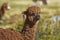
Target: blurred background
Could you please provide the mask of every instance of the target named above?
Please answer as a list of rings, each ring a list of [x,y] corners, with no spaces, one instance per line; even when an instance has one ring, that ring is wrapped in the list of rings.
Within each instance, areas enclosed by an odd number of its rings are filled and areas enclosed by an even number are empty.
[[[0,9],[2,5],[5,1],[6,2],[11,6],[11,9],[10,10],[5,12],[4,16],[2,17],[3,23],[0,24],[0,28],[5,28],[3,29],[7,28],[11,28],[18,31],[21,31],[22,28],[24,23],[23,21],[22,14],[23,10],[24,11],[30,6],[35,4],[41,8],[41,10],[40,17],[41,15],[39,22],[36,35],[36,40],[60,40],[60,0],[0,0]]]

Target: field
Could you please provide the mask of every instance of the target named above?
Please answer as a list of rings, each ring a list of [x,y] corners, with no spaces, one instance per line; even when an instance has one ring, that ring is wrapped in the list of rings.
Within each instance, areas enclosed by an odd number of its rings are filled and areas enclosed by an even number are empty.
[[[48,5],[41,5],[37,3],[40,8],[41,8],[41,11],[40,16],[41,16],[39,21],[38,28],[36,35],[36,40],[60,40],[60,24],[59,26],[60,22],[60,1],[56,1],[52,0],[54,1],[50,0],[52,3],[48,3]],[[11,9],[5,12],[5,14],[2,18],[3,22],[4,23],[0,24],[0,28],[5,28],[3,29],[8,28],[12,28],[16,30],[21,31],[21,30],[23,26],[23,22],[24,24],[22,17],[22,12],[26,10],[27,8],[33,4],[34,4],[33,1],[29,0],[0,0],[0,8],[1,8],[2,3],[7,2],[8,2],[11,7]],[[56,17],[57,18],[54,17],[55,15]],[[58,17],[59,15],[59,19]]]

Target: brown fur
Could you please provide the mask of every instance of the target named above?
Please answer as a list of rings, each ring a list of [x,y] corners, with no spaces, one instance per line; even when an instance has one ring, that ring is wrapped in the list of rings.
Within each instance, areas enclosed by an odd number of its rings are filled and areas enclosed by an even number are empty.
[[[23,28],[21,32],[18,32],[19,31],[13,30],[13,29],[0,29],[0,40],[35,40],[35,33],[36,33],[36,29],[37,29],[37,22],[36,19],[33,19],[34,21],[32,21],[31,16],[29,16],[34,13],[34,15],[40,12],[40,8],[36,6],[29,7],[24,13],[26,15],[26,19]],[[34,16],[32,16],[32,18],[34,18]],[[33,11],[33,12],[32,12]],[[30,14],[30,15],[29,15]],[[29,18],[30,17],[30,18]],[[30,20],[31,19],[31,20]]]

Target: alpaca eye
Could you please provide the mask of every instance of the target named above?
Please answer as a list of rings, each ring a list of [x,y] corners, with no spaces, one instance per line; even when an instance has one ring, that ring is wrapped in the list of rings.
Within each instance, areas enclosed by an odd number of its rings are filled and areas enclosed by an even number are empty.
[[[34,16],[36,14],[33,13],[31,14],[28,15],[30,16]]]

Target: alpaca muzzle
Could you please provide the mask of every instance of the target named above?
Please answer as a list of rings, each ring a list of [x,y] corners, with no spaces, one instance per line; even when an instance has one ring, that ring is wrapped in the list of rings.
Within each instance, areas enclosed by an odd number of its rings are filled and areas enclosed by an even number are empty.
[[[35,14],[34,20],[38,21],[40,19],[40,15],[38,13],[36,16]]]

